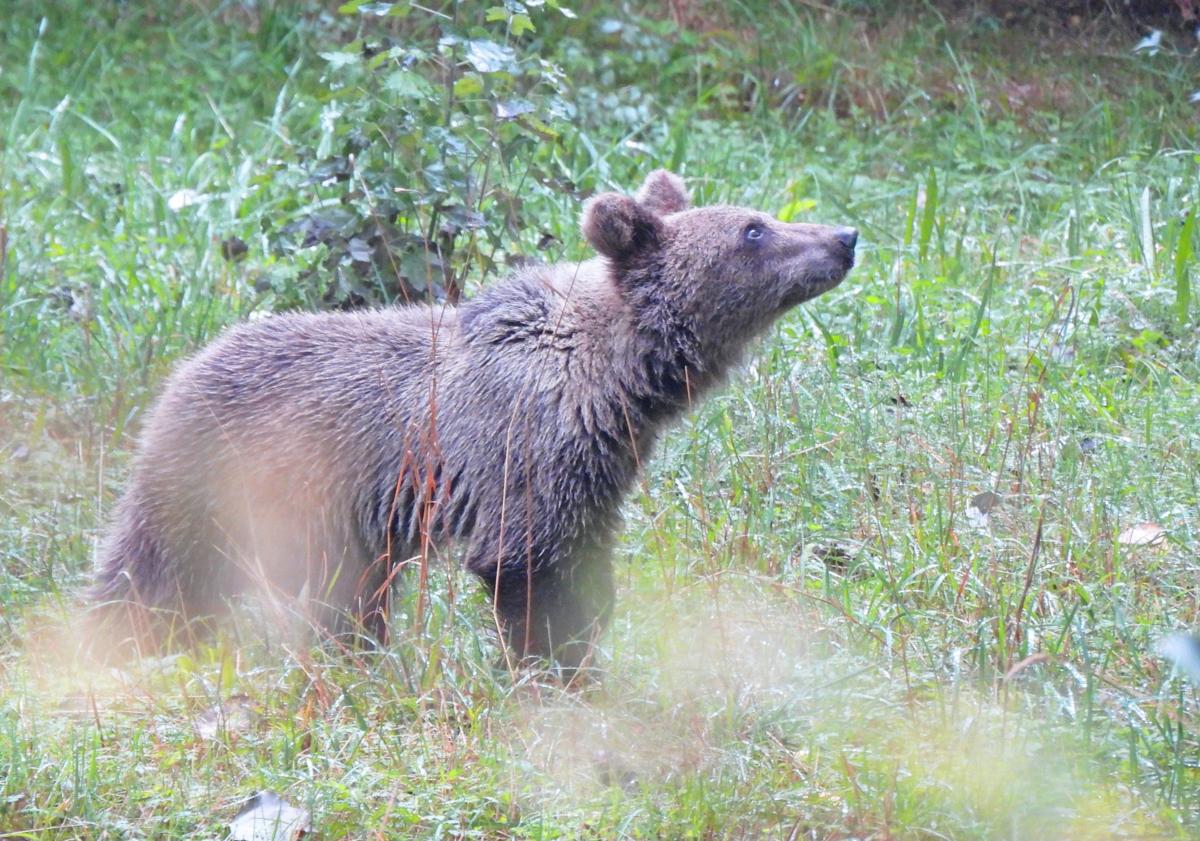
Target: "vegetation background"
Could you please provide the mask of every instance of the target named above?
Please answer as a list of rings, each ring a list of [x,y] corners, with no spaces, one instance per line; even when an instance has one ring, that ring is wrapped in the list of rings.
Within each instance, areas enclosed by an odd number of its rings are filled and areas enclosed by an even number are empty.
[[[1155,647],[1170,632],[1196,627],[1200,514],[1200,309],[1193,289],[1200,83],[1193,2],[927,3],[818,0],[573,4],[564,0],[444,3],[251,0],[8,0],[0,47],[0,838],[219,838],[252,793],[270,789],[308,813],[317,838],[1185,838],[1200,835],[1200,698]],[[499,670],[477,592],[454,564],[435,565],[398,608],[394,643],[370,655],[272,636],[249,620],[180,655],[99,673],[74,666],[69,628],[96,538],[123,479],[144,411],[171,365],[231,323],[286,308],[341,307],[468,294],[524,261],[580,258],[579,201],[596,190],[633,187],[657,165],[683,172],[698,201],[752,204],[789,219],[855,224],[863,233],[860,264],[846,284],[786,318],[732,385],[669,435],[626,514],[619,613],[603,644],[604,681],[585,692],[566,692],[541,676]]]

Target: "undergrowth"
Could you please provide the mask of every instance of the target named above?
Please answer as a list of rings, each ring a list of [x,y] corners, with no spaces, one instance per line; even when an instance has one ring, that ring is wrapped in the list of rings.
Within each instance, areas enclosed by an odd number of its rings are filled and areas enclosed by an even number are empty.
[[[314,4],[15,4],[0,38],[0,616],[0,837],[219,837],[245,797],[267,788],[310,811],[319,837],[604,838],[1191,838],[1200,812],[1197,695],[1154,651],[1164,634],[1196,626],[1200,492],[1199,312],[1192,284],[1197,174],[1193,57],[1181,41],[1153,55],[1131,53],[1137,35],[1122,31],[1030,36],[983,15],[745,2],[657,9],[613,4],[427,8],[370,4],[338,13]],[[272,309],[471,293],[525,259],[577,259],[579,200],[596,189],[630,189],[656,165],[681,171],[698,201],[755,205],[785,218],[852,224],[863,232],[859,266],[842,286],[786,318],[730,386],[668,435],[627,509],[617,618],[602,643],[602,680],[568,693],[543,676],[501,669],[480,597],[459,569],[434,569],[421,613],[402,600],[389,647],[369,654],[263,633],[250,615],[215,640],[172,657],[98,674],[71,668],[70,614],[149,401],[173,363],[232,323]],[[1148,522],[1165,536],[1140,545],[1119,536]],[[212,732],[213,709],[249,711]]]

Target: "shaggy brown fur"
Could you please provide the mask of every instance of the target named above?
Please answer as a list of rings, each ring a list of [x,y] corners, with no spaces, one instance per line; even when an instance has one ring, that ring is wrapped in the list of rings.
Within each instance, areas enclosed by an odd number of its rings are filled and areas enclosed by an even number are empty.
[[[233,593],[261,590],[322,605],[314,617],[327,624],[345,609],[381,633],[392,570],[453,539],[464,549],[467,567],[488,587],[502,632],[517,656],[550,657],[569,669],[579,665],[611,612],[614,595],[609,551],[619,526],[619,506],[662,428],[727,373],[748,341],[788,309],[838,284],[852,265],[856,234],[852,229],[781,223],[753,210],[724,206],[691,209],[680,179],[660,170],[650,175],[637,198],[609,193],[592,198],[583,211],[582,232],[602,257],[585,262],[525,269],[460,306],[415,306],[366,312],[280,315],[232,329],[177,369],[147,422],[131,479],[99,557],[94,599],[161,628],[160,611],[192,615],[218,610]]]

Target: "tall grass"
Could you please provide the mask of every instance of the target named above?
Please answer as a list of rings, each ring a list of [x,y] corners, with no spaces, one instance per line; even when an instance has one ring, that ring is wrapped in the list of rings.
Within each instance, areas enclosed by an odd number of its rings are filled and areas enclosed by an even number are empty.
[[[730,386],[668,435],[627,510],[618,615],[603,642],[604,681],[582,693],[565,692],[543,676],[498,669],[482,601],[460,569],[435,567],[426,593],[406,588],[396,607],[396,640],[370,654],[271,636],[247,613],[216,639],[168,659],[99,675],[70,667],[69,613],[149,399],[174,360],[271,301],[255,282],[286,268],[267,243],[272,223],[292,199],[271,180],[279,160],[319,137],[324,52],[348,24],[282,4],[18,6],[0,43],[2,96],[0,353],[0,833],[44,838],[219,835],[246,795],[270,788],[311,811],[321,837],[1022,838],[1192,837],[1200,804],[1195,771],[1198,697],[1152,650],[1162,633],[1197,626],[1195,554],[1200,523],[1199,347],[1192,285],[1197,192],[1187,56],[1132,57],[1120,33],[1085,43],[1025,41],[971,18],[814,12],[816,4],[740,4],[700,34],[590,6],[570,37],[608,52],[575,65],[580,102],[615,102],[586,112],[554,152],[575,182],[630,187],[653,165],[682,170],[699,201],[749,204],[798,219],[853,224],[863,232],[860,264],[844,285],[785,319]],[[558,238],[549,255],[579,255],[578,202],[565,195],[537,225]],[[240,692],[250,697],[253,725],[207,737],[197,724]],[[1159,546],[1123,545],[1117,535],[1139,521],[1162,524],[1169,537]],[[235,235],[250,247],[243,261],[224,260],[220,243]],[[201,200],[173,209],[169,200],[185,189]]]

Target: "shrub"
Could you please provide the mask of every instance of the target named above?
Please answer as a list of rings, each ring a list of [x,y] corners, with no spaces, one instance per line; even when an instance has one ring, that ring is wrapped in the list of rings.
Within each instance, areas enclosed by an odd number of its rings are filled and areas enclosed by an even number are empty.
[[[467,272],[491,273],[506,235],[515,241],[528,234],[524,207],[534,194],[573,189],[556,163],[555,148],[573,115],[565,73],[545,53],[537,29],[548,16],[573,17],[573,13],[555,0],[506,1],[503,6],[457,3],[446,13],[417,9],[408,3],[353,1],[340,8],[342,14],[359,16],[359,38],[327,53],[319,133],[274,175],[296,199],[268,233],[278,255],[289,258],[259,284],[274,289],[276,307],[319,306],[340,308],[417,299],[458,299]]]

